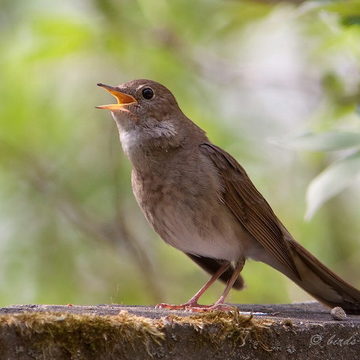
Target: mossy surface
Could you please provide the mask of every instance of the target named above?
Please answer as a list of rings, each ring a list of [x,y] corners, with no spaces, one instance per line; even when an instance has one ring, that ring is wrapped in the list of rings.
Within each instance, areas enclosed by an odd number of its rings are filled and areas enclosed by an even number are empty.
[[[245,360],[252,359],[276,360],[290,358],[294,360],[314,359],[357,359],[360,352],[360,316],[349,315],[345,321],[335,321],[326,309],[315,303],[304,304],[260,305],[253,304],[241,305],[241,311],[254,312],[254,317],[236,311],[193,314],[141,306],[126,306],[117,304],[88,306],[70,305],[16,305],[0,309],[0,360],[120,360],[225,360]]]
[[[265,336],[266,332],[270,329],[269,326],[272,322],[269,320],[264,320],[254,319],[252,315],[243,315],[236,308],[234,311],[226,312],[218,311],[184,317],[170,315],[163,320],[177,324],[194,328],[199,335],[195,338],[197,342],[211,346],[215,349],[221,347],[225,340],[234,347],[244,346],[248,339],[260,345],[264,350],[269,351],[269,347],[266,345]]]
[[[105,316],[91,315],[82,315],[63,313],[40,312],[36,313],[25,313],[10,315],[4,315],[0,317],[0,327],[12,328],[21,339],[25,347],[40,351],[45,355],[51,356],[52,351],[60,352],[72,359],[94,357],[100,356],[101,354],[114,352],[116,347],[116,353],[126,352],[130,348],[137,348],[148,352],[151,345],[160,343],[164,336],[157,321],[133,315],[121,310],[118,315]]]
[[[46,312],[29,312],[4,315],[0,316],[0,329],[2,333],[6,330],[14,331],[18,346],[21,342],[21,348],[36,354],[35,359],[46,359],[58,356],[70,359],[105,358],[113,358],[104,355],[114,354],[114,358],[127,358],[130,353],[146,354],[150,358],[161,353],[161,349],[166,343],[167,351],[171,351],[171,342],[176,343],[176,338],[170,338],[171,329],[177,326],[191,330],[196,336],[191,337],[193,343],[196,347],[209,346],[215,349],[222,346],[225,340],[236,346],[243,346],[250,337],[266,349],[262,334],[267,327],[265,323],[260,324],[249,316],[241,315],[238,311],[224,312],[216,312],[185,316],[168,315],[157,319],[153,319],[134,315],[125,311],[121,311],[116,315],[106,315],[78,314]]]

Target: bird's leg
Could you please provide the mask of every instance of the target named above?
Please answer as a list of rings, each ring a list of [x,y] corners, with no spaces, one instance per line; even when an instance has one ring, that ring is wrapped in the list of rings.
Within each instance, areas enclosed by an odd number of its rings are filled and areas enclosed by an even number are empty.
[[[230,263],[224,263],[219,269],[203,286],[191,299],[184,304],[186,307],[197,306],[202,306],[198,304],[198,300],[213,283],[227,270],[230,265]]]
[[[231,263],[225,262],[218,270],[202,287],[190,300],[183,304],[179,305],[175,305],[163,303],[156,305],[156,308],[163,308],[176,310],[180,310],[196,308],[200,309],[201,308],[206,308],[209,306],[205,305],[199,305],[198,302],[199,299],[212,284],[227,270]],[[236,276],[235,278],[234,282],[236,280]]]
[[[245,259],[240,259],[237,263],[234,271],[230,279],[227,284],[225,289],[223,293],[217,301],[212,305],[201,311],[222,310],[233,310],[234,306],[225,305],[224,302],[226,298],[237,278],[239,273],[241,272],[245,263]]]

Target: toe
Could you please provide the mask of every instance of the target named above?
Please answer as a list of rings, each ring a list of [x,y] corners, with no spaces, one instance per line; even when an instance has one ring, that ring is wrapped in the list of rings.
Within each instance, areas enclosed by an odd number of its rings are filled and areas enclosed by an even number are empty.
[[[156,309],[162,309],[177,310],[181,310],[185,309],[185,305],[181,304],[182,305],[176,305],[164,303],[160,303],[155,306]]]

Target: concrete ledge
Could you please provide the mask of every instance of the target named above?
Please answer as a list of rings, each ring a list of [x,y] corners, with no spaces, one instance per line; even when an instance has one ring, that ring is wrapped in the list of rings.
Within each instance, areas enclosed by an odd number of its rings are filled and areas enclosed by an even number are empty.
[[[0,309],[0,359],[12,360],[49,359],[165,359],[219,359],[223,360],[268,359],[358,359],[360,352],[360,316],[349,316],[343,321],[334,320],[327,309],[316,303],[285,305],[237,305],[237,309],[229,313],[221,312],[194,314],[178,311],[158,310],[151,307],[111,305],[83,306],[31,305],[17,305]]]

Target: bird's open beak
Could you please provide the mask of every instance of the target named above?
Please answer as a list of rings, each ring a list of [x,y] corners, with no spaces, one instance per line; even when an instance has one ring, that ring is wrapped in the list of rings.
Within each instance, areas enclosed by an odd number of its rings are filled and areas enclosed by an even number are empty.
[[[138,101],[132,96],[121,92],[114,87],[100,83],[96,84],[103,88],[107,91],[117,99],[117,104],[112,104],[96,106],[96,108],[101,109],[107,109],[112,111],[117,110],[123,110],[127,111],[127,110],[124,106],[135,103]]]

